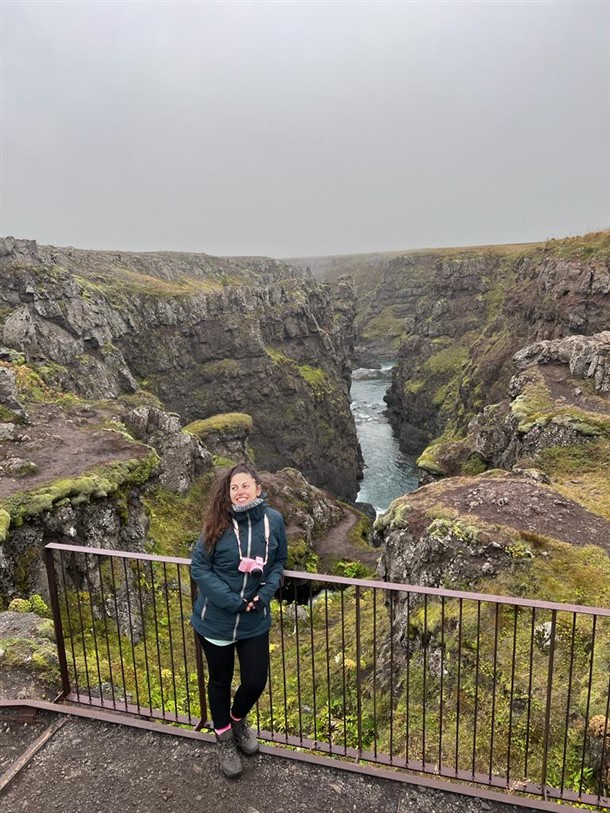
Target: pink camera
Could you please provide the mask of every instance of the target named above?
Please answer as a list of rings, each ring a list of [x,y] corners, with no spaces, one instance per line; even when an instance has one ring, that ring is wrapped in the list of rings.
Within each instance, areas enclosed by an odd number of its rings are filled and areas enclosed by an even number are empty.
[[[258,556],[254,558],[243,557],[240,561],[238,568],[239,572],[248,573],[255,577],[259,577],[263,574],[264,561],[262,557]]]

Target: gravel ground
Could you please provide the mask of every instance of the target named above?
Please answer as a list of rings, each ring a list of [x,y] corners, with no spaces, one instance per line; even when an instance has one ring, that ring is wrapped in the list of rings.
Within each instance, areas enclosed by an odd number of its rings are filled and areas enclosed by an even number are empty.
[[[265,753],[244,760],[244,772],[239,780],[227,780],[218,771],[214,744],[207,742],[67,716],[65,722],[0,793],[0,810],[5,811],[35,811],[39,813],[170,813],[174,811],[198,811],[202,813],[296,813],[300,811],[334,813],[512,813],[523,808],[435,791],[388,780],[300,762]],[[53,723],[55,715],[45,714],[26,724],[3,719],[0,713],[0,772],[5,771],[33,741]]]

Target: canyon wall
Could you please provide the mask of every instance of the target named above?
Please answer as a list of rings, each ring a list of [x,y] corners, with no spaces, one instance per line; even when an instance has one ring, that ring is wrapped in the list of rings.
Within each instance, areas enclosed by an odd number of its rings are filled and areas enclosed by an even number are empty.
[[[99,252],[57,248],[6,237],[0,244],[0,340],[8,350],[21,353],[28,364],[34,364],[47,384],[86,397],[150,402],[151,395],[166,409],[179,413],[185,423],[232,411],[252,415],[254,423],[251,439],[258,465],[272,470],[288,465],[297,468],[314,483],[348,500],[356,498],[362,463],[349,404],[350,358],[353,348],[354,290],[348,283],[331,287],[286,264],[265,258],[215,258],[204,254]]]

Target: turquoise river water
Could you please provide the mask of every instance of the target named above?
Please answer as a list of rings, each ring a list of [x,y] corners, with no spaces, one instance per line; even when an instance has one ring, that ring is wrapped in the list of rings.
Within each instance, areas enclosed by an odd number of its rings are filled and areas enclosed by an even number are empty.
[[[379,370],[355,369],[352,378],[351,392],[352,402],[351,407],[355,420],[358,438],[361,446],[365,465],[358,501],[370,503],[374,506],[378,514],[386,510],[392,500],[403,494],[414,490],[417,486],[417,476],[413,458],[406,456],[399,448],[398,443],[384,414],[386,405],[383,400],[391,381],[391,363],[387,363]]]

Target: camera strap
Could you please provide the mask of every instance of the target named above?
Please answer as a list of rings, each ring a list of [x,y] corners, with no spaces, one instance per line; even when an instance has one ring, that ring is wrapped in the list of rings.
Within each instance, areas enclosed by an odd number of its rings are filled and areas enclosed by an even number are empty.
[[[270,532],[270,526],[268,517],[265,511],[264,516],[265,551],[265,557],[262,565],[266,565],[268,560]],[[240,561],[246,558],[251,558],[249,557],[244,557],[241,548],[241,542],[239,534],[239,527],[237,522],[234,517],[232,520],[237,543],[238,550]]]

